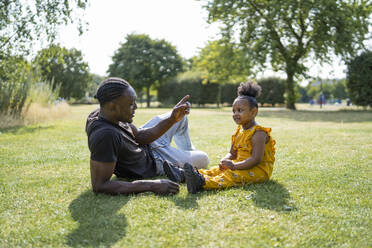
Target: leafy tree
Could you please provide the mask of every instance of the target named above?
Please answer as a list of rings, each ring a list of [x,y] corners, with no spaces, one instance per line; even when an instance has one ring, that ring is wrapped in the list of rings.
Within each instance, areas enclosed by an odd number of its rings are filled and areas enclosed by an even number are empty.
[[[344,79],[340,80],[335,80],[334,84],[333,85],[332,94],[334,98],[339,99],[344,99],[348,98],[348,94],[346,86],[346,80]]]
[[[67,0],[63,1],[57,0],[29,0],[25,1],[21,0],[0,0],[0,54],[8,54],[12,52],[20,53],[20,51],[27,52],[32,45],[32,40],[38,40],[45,38],[52,41],[55,37],[57,32],[57,27],[63,24],[65,25],[77,21],[79,30],[82,33],[83,27],[81,20],[76,13],[86,8],[87,0]]]
[[[34,62],[41,75],[42,80],[51,82],[54,91],[55,87],[60,87],[59,96],[68,99],[72,97],[78,99],[82,98],[85,95],[88,84],[92,81],[92,77],[89,72],[89,68],[87,63],[83,61],[82,53],[74,48],[69,50],[58,45],[51,45],[51,46],[38,52]]]
[[[92,79],[89,83],[87,88],[87,92],[89,97],[93,97],[95,94],[99,85],[105,78],[105,77],[96,74],[92,74]]]
[[[366,51],[352,60],[348,63],[347,72],[347,86],[351,100],[354,104],[362,106],[368,106],[372,107],[372,51]]]
[[[227,0],[206,0],[205,6],[209,13],[208,21],[213,22],[219,21],[223,23],[223,36],[231,41],[235,34],[239,34],[241,46],[245,49],[248,59],[258,64],[262,68],[266,62],[270,62],[274,70],[280,70],[286,72],[287,76],[286,83],[286,106],[290,109],[295,109],[296,94],[295,89],[295,76],[306,75],[307,68],[303,64],[311,57],[318,62],[330,62],[333,54],[338,55],[345,59],[353,55],[363,47],[363,42],[367,37],[371,20],[370,16],[372,12],[372,2],[368,0],[361,0],[357,1],[347,0],[343,1],[333,0],[302,1],[296,0],[275,1],[257,0],[237,0],[233,1]]]
[[[183,61],[174,46],[164,40],[153,40],[148,35],[142,34],[130,34],[126,36],[126,40],[116,52],[113,57],[113,61],[108,70],[109,75],[123,78],[129,81],[140,94],[144,88],[146,89],[147,103],[147,107],[150,107],[150,90],[151,86],[162,84],[171,78],[177,75],[178,72],[182,71]]]
[[[193,69],[202,73],[203,82],[215,83],[219,83],[219,90],[217,98],[217,105],[219,106],[221,99],[221,85],[229,82],[230,83],[245,81],[249,74],[251,65],[247,65],[250,61],[246,59],[245,55],[236,44],[225,42],[222,40],[218,40],[214,41],[210,41],[205,47],[201,49],[199,56],[194,58],[193,65]]]
[[[265,103],[271,104],[273,106],[277,103],[284,103],[284,93],[285,89],[284,84],[284,80],[278,78],[271,77],[269,78],[259,79],[258,83],[261,87],[262,90],[260,95],[257,100],[262,105]]]

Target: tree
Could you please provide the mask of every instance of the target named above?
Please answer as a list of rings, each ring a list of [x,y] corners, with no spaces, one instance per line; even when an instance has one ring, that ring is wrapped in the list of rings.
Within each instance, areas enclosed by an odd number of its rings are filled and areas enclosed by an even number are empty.
[[[83,26],[80,18],[75,13],[86,8],[87,0],[68,0],[64,1],[54,0],[42,1],[30,0],[26,1],[20,0],[2,0],[0,4],[0,54],[8,55],[15,51],[19,55],[21,51],[26,53],[32,45],[32,41],[46,38],[50,41],[55,38],[57,31],[57,27],[63,24],[67,25],[68,23],[78,22],[78,27],[81,34]]]
[[[144,88],[146,89],[147,103],[147,107],[150,107],[150,90],[151,86],[164,83],[171,78],[177,75],[178,72],[182,71],[183,64],[183,60],[178,54],[177,49],[165,40],[153,40],[148,35],[142,34],[130,34],[126,36],[126,42],[122,44],[120,48],[116,51],[113,57],[113,61],[108,70],[109,75],[123,78],[130,82],[135,89],[140,93],[141,93]]]
[[[334,54],[346,59],[352,56],[363,47],[363,42],[368,35],[368,29],[371,23],[372,2],[368,0],[347,0],[343,1],[333,0],[319,0],[315,1],[295,0],[276,1],[256,0],[237,0],[233,1],[227,0],[206,0],[205,6],[209,13],[208,22],[215,22],[219,21],[223,23],[223,36],[231,41],[235,34],[239,34],[240,40],[239,44],[246,50],[246,54],[249,59],[259,65],[260,70],[268,61],[274,70],[282,70],[287,74],[286,85],[286,106],[290,109],[295,109],[295,77],[306,76],[306,68],[304,64],[310,57],[319,62],[330,62]]]
[[[89,97],[93,97],[95,94],[99,85],[105,78],[105,77],[96,74],[92,74],[92,79],[89,83],[87,88],[87,92]]]
[[[335,81],[333,85],[332,94],[334,98],[339,99],[344,99],[348,98],[348,93],[346,87],[346,80],[344,79],[340,80],[335,80]]]
[[[205,47],[201,49],[199,56],[193,59],[193,70],[200,71],[204,82],[220,84],[217,99],[217,105],[221,104],[221,88],[223,84],[230,83],[234,83],[244,81],[247,79],[250,71],[251,65],[247,65],[250,62],[234,43],[229,42],[225,42],[222,40],[218,40],[214,41],[210,41]]]
[[[37,53],[37,55],[34,60],[35,65],[40,72],[42,79],[51,83],[53,90],[57,87],[60,87],[59,96],[65,98],[69,99],[72,97],[78,99],[82,98],[86,93],[88,84],[92,81],[92,77],[89,72],[89,68],[87,63],[83,61],[82,53],[74,48],[69,50],[58,45],[51,45],[49,48],[43,49]]]
[[[368,106],[372,107],[372,51],[366,51],[349,62],[347,68],[347,86],[349,93],[350,98],[353,103],[357,105],[364,106]]]

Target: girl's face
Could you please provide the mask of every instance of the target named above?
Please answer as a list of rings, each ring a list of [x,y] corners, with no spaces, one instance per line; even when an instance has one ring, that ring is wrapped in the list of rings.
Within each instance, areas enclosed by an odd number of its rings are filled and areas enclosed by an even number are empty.
[[[242,128],[247,128],[254,120],[257,113],[257,108],[253,107],[252,109],[250,106],[248,100],[244,99],[236,98],[233,104],[233,118],[236,124],[241,125],[244,127]]]

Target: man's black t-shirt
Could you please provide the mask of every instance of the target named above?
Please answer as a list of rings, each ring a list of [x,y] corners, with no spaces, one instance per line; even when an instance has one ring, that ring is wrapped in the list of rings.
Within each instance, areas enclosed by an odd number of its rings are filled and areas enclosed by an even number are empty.
[[[115,162],[116,164],[114,174],[119,177],[134,179],[148,178],[156,175],[156,168],[155,163],[148,145],[141,145],[136,142],[131,128],[129,124],[120,122],[119,125],[109,122],[99,115],[99,109],[97,109],[88,116],[86,124],[86,130],[88,137],[88,144],[91,154],[91,159],[100,162]]]

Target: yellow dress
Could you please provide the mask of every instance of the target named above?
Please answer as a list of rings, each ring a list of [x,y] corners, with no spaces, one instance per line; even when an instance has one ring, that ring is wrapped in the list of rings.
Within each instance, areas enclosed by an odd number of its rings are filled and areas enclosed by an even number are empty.
[[[257,125],[250,129],[244,130],[239,124],[236,131],[232,136],[233,149],[237,152],[237,156],[234,162],[238,162],[243,161],[251,157],[252,149],[252,144],[251,140],[253,135],[256,131],[263,131],[268,135],[269,139],[265,146],[263,158],[261,162],[253,168],[245,170],[232,170],[228,169],[224,170],[220,170],[218,165],[208,170],[204,169],[197,170],[205,177],[205,182],[204,189],[214,189],[225,188],[235,186],[241,186],[245,184],[258,183],[266,181],[271,177],[273,169],[275,150],[274,146],[276,141],[270,136],[271,128],[267,128]]]

